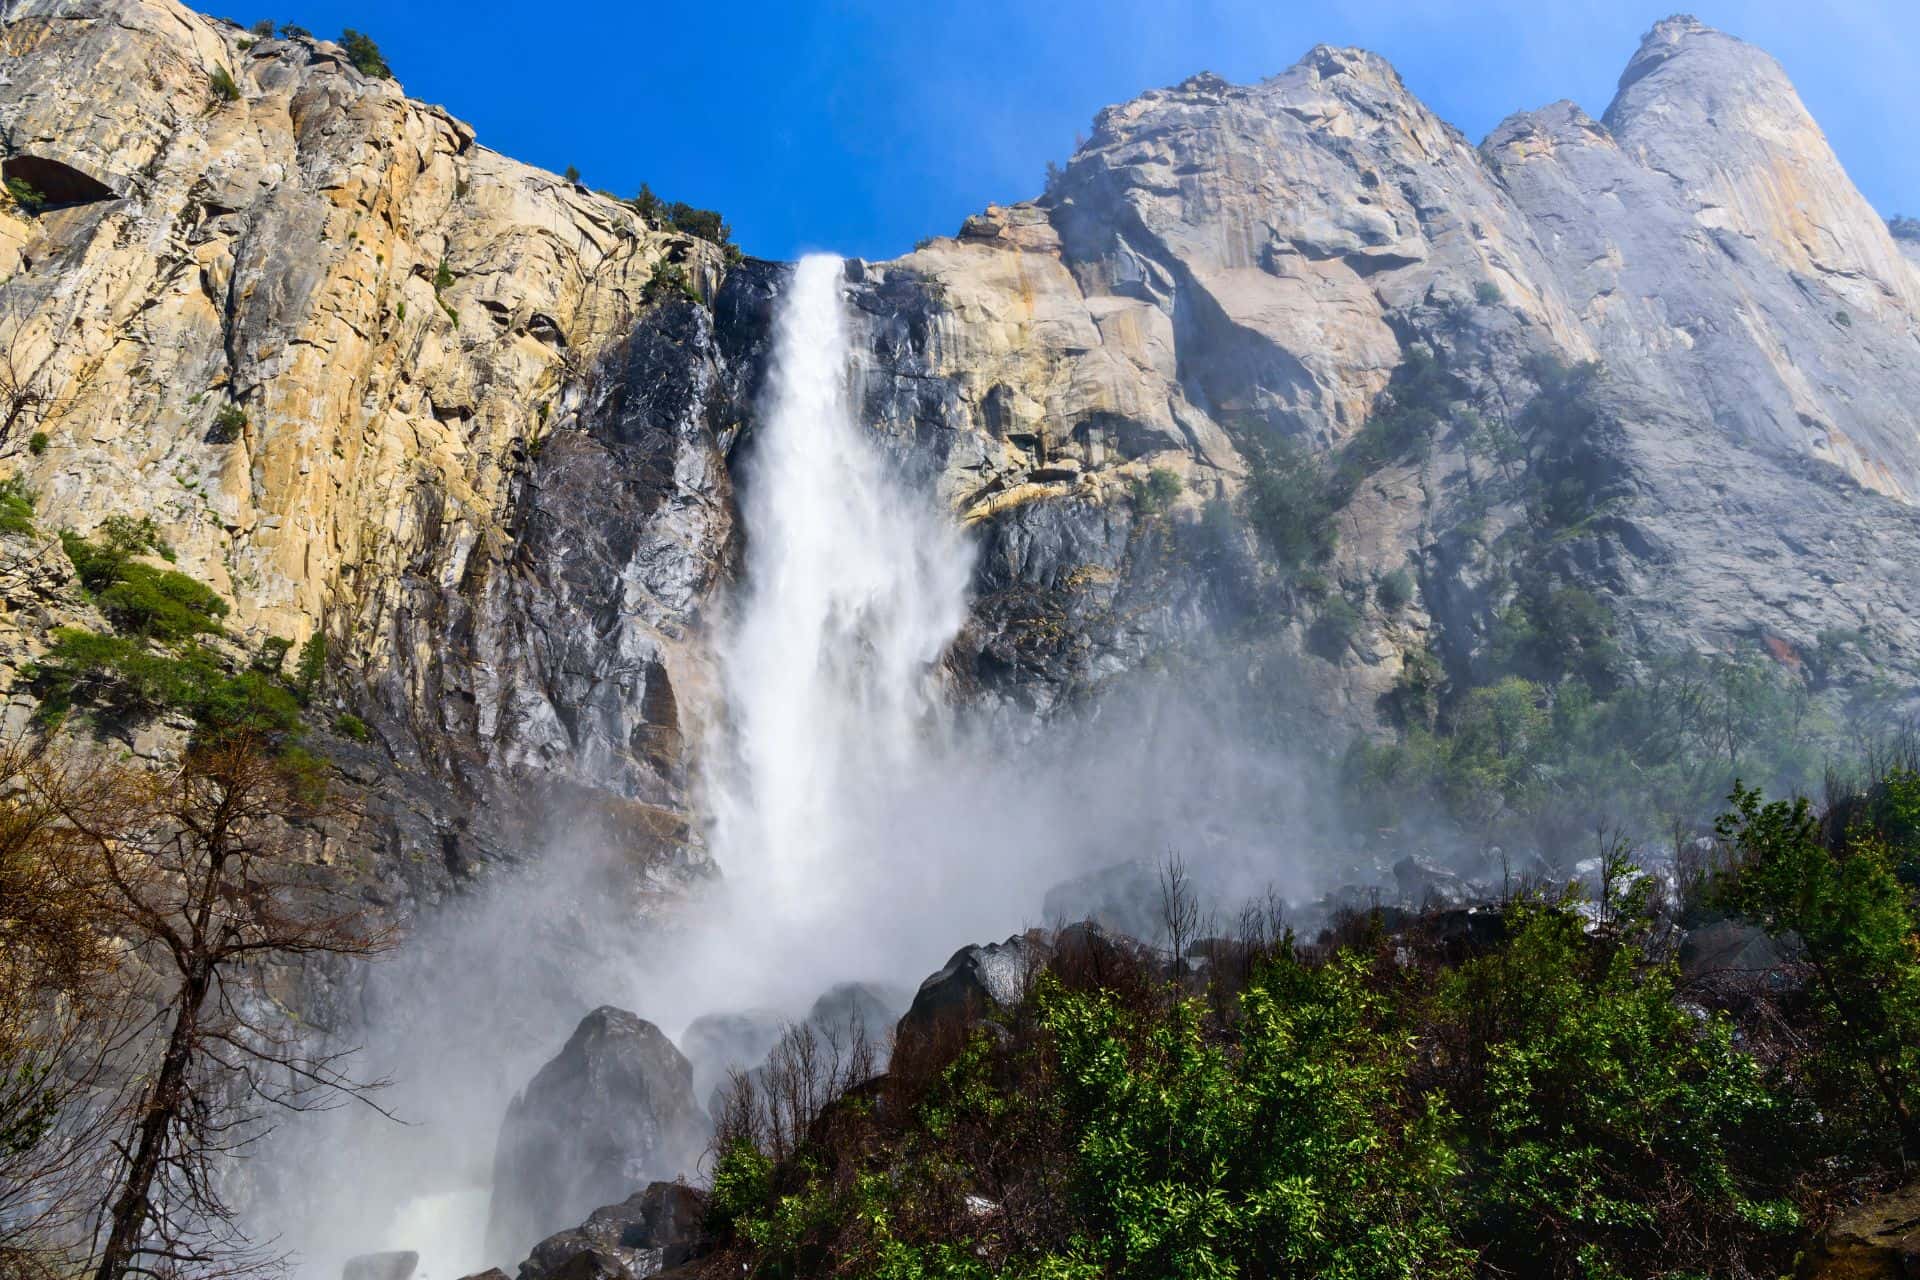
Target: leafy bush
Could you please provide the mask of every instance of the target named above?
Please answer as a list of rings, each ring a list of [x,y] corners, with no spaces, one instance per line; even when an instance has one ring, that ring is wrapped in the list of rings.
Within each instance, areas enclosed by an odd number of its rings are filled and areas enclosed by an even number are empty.
[[[357,742],[365,743],[370,740],[371,730],[364,720],[349,712],[341,712],[333,721],[333,728],[336,733]]]
[[[1411,576],[1405,569],[1396,569],[1381,578],[1375,588],[1376,599],[1382,609],[1389,613],[1398,613],[1411,603],[1414,593],[1414,584]]]
[[[1214,943],[1198,971],[1116,944],[1065,943],[1013,1006],[991,1011],[993,1026],[904,1034],[887,1075],[840,1096],[778,1152],[751,1132],[729,1131],[718,1149],[708,1226],[721,1237],[725,1269],[763,1276],[1058,1277],[1567,1277],[1779,1275],[1792,1270],[1803,1227],[1858,1168],[1829,1167],[1807,1137],[1818,1121],[1793,1079],[1746,1051],[1753,1030],[1681,1003],[1671,965],[1657,957],[1642,892],[1620,898],[1599,930],[1566,899],[1517,898],[1464,948],[1417,922],[1389,936],[1380,916],[1343,921],[1310,950],[1258,923]]]
[[[1870,805],[1823,827],[1805,798],[1765,802],[1759,790],[1735,785],[1732,810],[1716,826],[1734,858],[1715,886],[1720,900],[1776,935],[1793,937],[1804,951],[1812,1018],[1819,1030],[1813,1060],[1824,1106],[1839,1115],[1856,1114],[1858,1130],[1895,1145],[1902,1165],[1920,1160],[1920,915],[1895,871],[1903,852],[1911,857],[1913,820],[1920,812],[1920,776],[1903,767],[1881,779],[1877,824]]]
[[[325,680],[328,649],[328,642],[323,632],[315,631],[300,648],[293,683],[295,693],[302,705],[308,703],[321,689]]]
[[[676,299],[699,304],[702,299],[683,266],[661,259],[655,263],[642,292],[642,301],[650,303],[667,299]]]
[[[284,40],[309,40],[313,38],[311,31],[299,25],[290,23],[281,23],[278,28],[278,37]]]
[[[19,476],[10,476],[0,482],[0,535],[31,536],[37,532],[34,520],[36,496]]]
[[[1154,467],[1145,478],[1133,477],[1129,482],[1129,492],[1136,510],[1142,515],[1154,515],[1165,512],[1182,491],[1183,483],[1179,475],[1170,469],[1162,467]]]
[[[1735,1049],[1732,1026],[1723,1018],[1697,1019],[1677,1003],[1671,969],[1651,964],[1640,946],[1586,938],[1584,919],[1570,910],[1528,905],[1515,912],[1511,942],[1447,975],[1439,998],[1442,1025],[1453,1029],[1462,1053],[1449,1073],[1474,1178],[1472,1235],[1482,1242],[1481,1264],[1491,1274],[1590,1276],[1729,1274],[1740,1244],[1766,1252],[1770,1238],[1791,1232],[1801,1221],[1793,1204],[1767,1179],[1767,1148],[1783,1139],[1783,1104],[1771,1093],[1761,1064]]]
[[[82,583],[119,632],[169,642],[201,634],[218,634],[230,607],[217,593],[181,572],[157,569],[132,557],[152,551],[171,559],[171,553],[150,518],[113,517],[102,523],[100,540],[92,541],[66,530],[61,535],[62,544]]]
[[[249,424],[249,415],[241,405],[230,402],[222,405],[215,415],[209,437],[214,443],[230,443],[240,437]]]
[[[28,445],[29,452],[34,456],[40,456],[45,453],[49,445],[49,435],[44,431],[34,431],[29,438]]]
[[[1475,298],[1478,305],[1489,306],[1497,304],[1502,301],[1503,295],[1499,287],[1490,281],[1479,281],[1475,287]]]
[[[345,51],[351,64],[363,75],[379,79],[392,79],[392,72],[373,38],[351,28],[345,28],[338,40]]]
[[[259,39],[268,39],[274,36],[274,24],[272,20],[262,19],[252,24],[248,29],[250,34]]]
[[[1249,478],[1242,497],[1246,519],[1277,562],[1285,569],[1297,569],[1323,562],[1331,555],[1336,537],[1333,521],[1334,507],[1330,501],[1317,464],[1301,446],[1281,440],[1267,447],[1251,450]]]
[[[215,654],[196,642],[172,654],[155,652],[140,640],[62,627],[38,673],[43,715],[57,718],[78,702],[97,705],[122,714],[183,710],[209,732],[240,730],[263,734],[293,732],[299,725],[299,704],[286,688],[255,670],[230,675]]]
[[[227,68],[217,65],[210,74],[210,91],[215,98],[228,102],[238,101],[242,96],[240,88]]]
[[[573,185],[578,185],[581,180],[581,174],[576,166],[569,164],[562,173],[563,181]]]
[[[443,257],[437,265],[432,280],[432,286],[435,292],[439,293],[453,286],[455,278],[448,261]]]
[[[1337,661],[1345,652],[1359,632],[1361,624],[1360,614],[1353,604],[1343,596],[1335,595],[1325,601],[1308,632],[1308,644],[1314,652],[1331,661]]]
[[[17,178],[6,178],[4,184],[5,193],[9,202],[22,213],[31,216],[38,213],[46,204],[44,195],[24,180]]]

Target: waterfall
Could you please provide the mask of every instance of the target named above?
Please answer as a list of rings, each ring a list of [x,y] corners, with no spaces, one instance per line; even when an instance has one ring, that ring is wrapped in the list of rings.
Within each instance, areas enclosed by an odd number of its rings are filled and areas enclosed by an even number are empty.
[[[746,545],[743,585],[717,652],[727,714],[709,778],[715,855],[728,879],[794,925],[831,913],[848,878],[881,853],[869,823],[879,797],[911,772],[944,720],[936,664],[965,621],[972,552],[951,519],[932,497],[909,486],[873,434],[856,420],[851,383],[857,370],[842,291],[843,263],[832,255],[811,255],[799,261],[775,319],[771,375],[742,485]]]

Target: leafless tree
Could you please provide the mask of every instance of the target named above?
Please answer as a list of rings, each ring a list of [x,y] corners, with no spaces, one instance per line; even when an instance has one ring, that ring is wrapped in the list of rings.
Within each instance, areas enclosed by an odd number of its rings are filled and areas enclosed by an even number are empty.
[[[257,1261],[217,1188],[220,1166],[263,1134],[263,1110],[322,1108],[372,1088],[347,1074],[344,1056],[315,1050],[287,1031],[258,993],[258,966],[303,957],[370,955],[385,948],[386,936],[363,929],[355,911],[314,908],[327,894],[301,871],[301,826],[326,816],[326,802],[266,744],[240,735],[192,749],[178,770],[165,776],[128,768],[99,767],[46,793],[99,868],[86,887],[97,908],[154,960],[160,976],[157,1004],[165,1034],[117,1141],[113,1189],[100,1206],[93,1267],[97,1280],[173,1275],[187,1269],[231,1269]]]

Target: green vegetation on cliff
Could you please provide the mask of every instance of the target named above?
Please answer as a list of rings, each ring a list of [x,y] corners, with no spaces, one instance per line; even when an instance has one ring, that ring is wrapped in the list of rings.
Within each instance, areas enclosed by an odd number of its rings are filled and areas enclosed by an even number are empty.
[[[1901,765],[1816,817],[1804,801],[1769,802],[1743,788],[1682,902],[1656,903],[1656,885],[1616,859],[1598,907],[1548,892],[1518,892],[1497,909],[1416,917],[1348,916],[1310,947],[1266,920],[1192,950],[1193,965],[1085,931],[1057,935],[1049,962],[1014,1006],[903,1035],[890,1072],[769,1129],[736,1106],[721,1133],[711,1213],[726,1254],[755,1275],[927,1277],[1654,1277],[1784,1275],[1832,1204],[1896,1177],[1911,1155],[1920,1079],[1920,914],[1895,870],[1920,854],[1920,776]],[[1673,956],[1672,914],[1773,934],[1779,965],[1728,987],[1685,975]]]

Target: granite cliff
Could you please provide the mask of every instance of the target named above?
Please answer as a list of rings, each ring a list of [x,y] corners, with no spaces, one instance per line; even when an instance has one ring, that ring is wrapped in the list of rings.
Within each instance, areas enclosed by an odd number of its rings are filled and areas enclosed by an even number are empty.
[[[1920,267],[1856,191],[1772,58],[1687,18],[1649,32],[1601,120],[1566,102],[1510,118],[1478,146],[1432,114],[1374,54],[1324,47],[1257,86],[1202,75],[1100,113],[1090,139],[1033,202],[989,209],[892,263],[849,263],[867,421],[978,538],[974,617],[948,663],[962,697],[1041,718],[1231,622],[1288,661],[1290,697],[1330,743],[1387,726],[1383,702],[1416,654],[1471,682],[1497,620],[1529,579],[1576,585],[1603,605],[1632,656],[1682,649],[1760,654],[1790,670],[1920,672],[1920,434]],[[714,699],[702,626],[739,553],[731,475],[751,441],[771,310],[787,271],[650,222],[638,209],[489,152],[458,119],[358,70],[327,40],[258,38],[165,0],[6,0],[0,102],[5,172],[42,192],[46,208],[0,212],[0,466],[35,492],[41,526],[91,531],[112,515],[153,516],[187,570],[226,597],[235,661],[269,637],[329,636],[336,699],[374,726],[374,745],[334,744],[387,813],[381,866],[394,895],[434,895],[523,844],[514,822],[568,793],[683,876],[703,874],[693,756]],[[1222,518],[1276,448],[1335,457],[1409,394],[1396,377],[1422,361],[1443,368],[1450,392],[1418,450],[1370,451],[1328,516],[1330,551],[1304,584],[1258,536]],[[35,701],[16,671],[42,651],[47,627],[84,603],[49,569],[5,617],[16,721]],[[1585,362],[1578,415],[1528,413]],[[651,287],[659,263],[681,266],[700,301]],[[1403,607],[1379,604],[1379,582],[1404,571],[1415,586]],[[1328,643],[1314,623],[1337,599],[1353,617]]]

